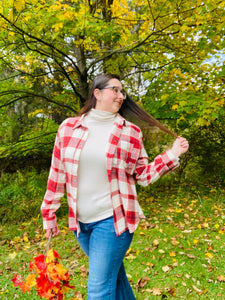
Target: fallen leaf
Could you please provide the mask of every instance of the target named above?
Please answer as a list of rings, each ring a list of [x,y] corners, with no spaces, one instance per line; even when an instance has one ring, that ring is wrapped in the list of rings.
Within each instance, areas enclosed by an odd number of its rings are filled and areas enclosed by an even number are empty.
[[[175,237],[172,237],[171,240],[172,245],[176,246],[177,244],[178,246],[179,242]]]
[[[149,262],[147,262],[146,265],[150,266],[152,269],[154,266],[154,264]]]
[[[217,280],[221,282],[225,282],[225,276],[223,275],[219,275],[218,277],[217,275]]]
[[[89,272],[87,268],[86,269],[85,265],[82,265],[80,268],[82,278],[83,277],[85,277],[88,273]]]
[[[176,295],[175,290],[175,288],[166,288],[166,290],[171,296],[175,296]]]
[[[159,288],[154,288],[152,289],[146,289],[145,292],[151,293],[156,296],[158,296],[162,295],[162,290]]]
[[[150,282],[150,278],[146,277],[142,277],[144,278],[140,278],[137,283],[137,286],[141,288],[143,288],[148,282],[149,280]]]
[[[12,240],[16,243],[17,243],[21,241],[21,238],[20,237],[16,237]]]
[[[82,295],[79,291],[78,291],[74,293],[74,297],[71,298],[71,300],[83,300],[84,299]]]
[[[141,237],[142,236],[145,236],[146,234],[144,232],[140,232]]]
[[[204,292],[196,287],[197,286],[192,285],[193,289],[196,291],[198,291],[196,292],[200,295]]]
[[[126,256],[125,259],[132,260],[136,258],[137,257],[132,254],[130,254]]]
[[[159,243],[159,240],[157,239],[155,239],[152,244],[153,244],[154,247],[158,247]]]
[[[159,288],[153,288],[152,294],[156,296],[160,296],[162,293],[161,289]]]
[[[212,254],[208,252],[209,253],[205,253],[205,256],[209,258],[213,258],[213,254]]]
[[[162,270],[166,273],[170,271],[172,269],[168,266],[164,266],[163,268],[162,266]]]
[[[163,249],[159,249],[158,252],[162,254],[166,253],[165,252]]]
[[[186,254],[187,257],[191,259],[195,259],[197,257],[194,255],[190,254]]]
[[[16,258],[17,254],[15,251],[14,252],[9,254],[9,258],[12,260]]]
[[[28,234],[26,233],[24,233],[23,238],[24,242],[28,242],[29,241]]]

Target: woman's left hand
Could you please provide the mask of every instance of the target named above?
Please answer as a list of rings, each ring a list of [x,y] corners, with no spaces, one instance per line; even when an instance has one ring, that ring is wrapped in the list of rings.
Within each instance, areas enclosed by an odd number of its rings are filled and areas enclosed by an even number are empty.
[[[172,147],[171,150],[175,156],[179,157],[181,155],[187,152],[188,148],[189,148],[189,144],[187,140],[186,139],[182,137],[178,137],[174,142]]]

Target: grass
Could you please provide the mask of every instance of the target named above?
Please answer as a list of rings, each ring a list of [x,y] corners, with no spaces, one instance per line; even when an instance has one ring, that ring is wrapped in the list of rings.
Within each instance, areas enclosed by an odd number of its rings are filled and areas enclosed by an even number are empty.
[[[157,183],[150,188],[139,189],[139,200],[146,216],[141,222],[135,233],[133,241],[125,259],[126,270],[137,300],[158,299],[208,299],[212,300],[225,299],[225,264],[224,260],[225,246],[225,193],[223,187],[214,187],[201,184],[197,187],[192,185],[177,186]],[[25,276],[29,274],[28,264],[31,258],[40,254],[44,253],[46,245],[41,218],[37,216],[19,224],[6,223],[0,227],[0,298],[4,300],[15,299],[39,299],[34,292],[27,294],[14,287],[11,281],[14,274],[21,274]],[[52,239],[51,245],[59,254],[62,258],[62,263],[69,271],[73,278],[71,282],[80,293],[77,297],[72,290],[66,295],[65,299],[87,299],[88,260],[80,249],[72,233],[67,230],[67,216],[60,216],[59,223],[61,231],[60,235]]]

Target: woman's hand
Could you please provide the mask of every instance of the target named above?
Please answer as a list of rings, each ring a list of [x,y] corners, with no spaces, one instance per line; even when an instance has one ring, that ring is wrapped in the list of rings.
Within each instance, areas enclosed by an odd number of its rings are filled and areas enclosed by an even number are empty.
[[[176,157],[178,157],[186,152],[187,152],[187,151],[189,147],[188,141],[184,138],[182,137],[178,137],[174,142],[172,147],[171,150]]]
[[[58,228],[58,226],[50,229],[47,229],[46,234],[45,233],[46,238],[50,238],[49,237],[52,231],[52,237],[57,236],[60,232]]]

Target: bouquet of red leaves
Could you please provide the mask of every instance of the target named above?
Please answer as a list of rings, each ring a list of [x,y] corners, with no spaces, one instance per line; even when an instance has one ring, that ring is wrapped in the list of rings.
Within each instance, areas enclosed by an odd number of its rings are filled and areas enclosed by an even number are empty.
[[[22,275],[14,275],[12,280],[15,286],[19,286],[23,292],[29,292],[32,288],[36,289],[38,296],[47,299],[63,300],[65,295],[69,290],[75,288],[69,284],[70,276],[66,268],[61,264],[58,261],[60,258],[57,252],[52,249],[47,251],[47,255],[40,255],[34,258],[30,261],[29,268],[32,272],[30,275],[29,274],[23,282]]]

